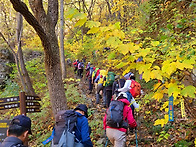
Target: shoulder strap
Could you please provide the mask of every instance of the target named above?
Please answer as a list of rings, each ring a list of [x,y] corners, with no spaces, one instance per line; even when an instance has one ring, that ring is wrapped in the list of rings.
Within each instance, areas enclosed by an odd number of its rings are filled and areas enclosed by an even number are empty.
[[[120,79],[116,80],[118,81],[119,88],[121,88]]]

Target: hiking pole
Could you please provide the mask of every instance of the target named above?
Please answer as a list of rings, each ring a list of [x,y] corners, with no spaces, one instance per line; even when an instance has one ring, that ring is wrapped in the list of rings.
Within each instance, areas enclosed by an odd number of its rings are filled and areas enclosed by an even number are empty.
[[[106,137],[106,142],[105,147],[107,147],[108,141],[108,137]]]
[[[138,143],[137,136],[137,131],[135,127],[135,133],[136,143],[136,147],[138,147]]]

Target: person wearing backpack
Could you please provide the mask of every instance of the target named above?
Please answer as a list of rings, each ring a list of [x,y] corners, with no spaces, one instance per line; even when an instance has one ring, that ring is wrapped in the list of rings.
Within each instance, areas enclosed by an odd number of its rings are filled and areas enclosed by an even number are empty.
[[[28,139],[28,135],[31,134],[32,134],[31,129],[31,122],[30,118],[24,115],[18,115],[13,118],[8,128],[7,132],[7,136],[0,146],[1,147],[28,147],[24,145],[29,143],[27,143]]]
[[[78,75],[81,79],[83,77],[82,73],[83,74],[84,63],[81,61],[78,65]]]
[[[73,62],[74,70],[75,75],[77,73],[79,60],[77,59]]]
[[[115,78],[115,80],[112,86],[112,95],[114,99],[117,97],[120,92],[118,92],[118,89],[122,88],[122,86],[123,88],[126,80],[122,78],[121,79],[119,75],[116,75]]]
[[[50,142],[51,142],[51,146],[49,147],[93,147],[93,145],[91,141],[90,136],[91,131],[89,126],[88,123],[88,109],[86,105],[84,104],[80,104],[73,110],[62,110],[58,112],[55,116],[55,119],[56,123],[54,128],[53,129],[52,134],[49,138],[42,142],[45,145]]]
[[[79,140],[84,146],[85,147],[93,147],[93,145],[90,138],[90,128],[88,124],[88,109],[86,105],[84,104],[80,104],[74,109],[77,115],[77,119],[75,131],[75,135],[78,141]]]
[[[105,88],[106,102],[106,108],[108,108],[111,100],[112,98],[112,87],[113,83],[115,80],[115,73],[110,71],[107,73],[106,79],[104,83]]]
[[[95,83],[97,83],[97,87],[96,98],[96,104],[99,104],[100,97],[100,93],[102,90],[103,100],[103,104],[104,108],[106,105],[106,101],[105,88],[104,90],[105,86],[104,88],[104,82],[107,75],[107,71],[105,70],[100,70],[99,74],[95,80]]]
[[[88,83],[89,81],[88,86],[89,86],[88,91],[89,89],[89,94],[91,94],[93,89],[92,76],[92,74],[95,69],[96,68],[92,65],[91,64],[89,71],[90,72],[87,72],[86,76],[88,79]]]
[[[134,116],[134,110],[135,108],[139,108],[139,104],[137,104],[134,98],[134,97],[130,92],[132,88],[131,85],[136,82],[135,79],[135,77],[133,73],[127,73],[129,74],[129,78],[127,77],[125,78],[128,78],[125,83],[123,87],[117,90],[117,92],[125,92],[127,95],[128,100],[131,104],[132,112]]]
[[[129,107],[130,103],[127,99],[127,94],[123,92],[121,92],[115,100],[111,101],[109,108],[108,108],[104,117],[103,123],[104,125],[104,130],[106,131],[106,135],[114,146],[115,147],[125,147],[126,145],[126,134],[128,127],[134,128],[138,125],[137,124],[132,114],[132,109]]]

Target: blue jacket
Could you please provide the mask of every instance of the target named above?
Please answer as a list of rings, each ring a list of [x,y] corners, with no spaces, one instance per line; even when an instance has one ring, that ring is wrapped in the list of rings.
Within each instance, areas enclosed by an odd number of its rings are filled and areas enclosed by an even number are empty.
[[[85,116],[77,112],[75,113],[78,115],[77,120],[75,132],[76,137],[84,146],[85,147],[93,147],[93,145],[90,138],[88,120]]]

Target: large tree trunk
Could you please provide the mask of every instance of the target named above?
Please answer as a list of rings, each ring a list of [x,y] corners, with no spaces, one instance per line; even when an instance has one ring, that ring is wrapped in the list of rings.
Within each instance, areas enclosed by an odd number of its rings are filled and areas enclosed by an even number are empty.
[[[21,39],[23,28],[23,19],[21,14],[19,12],[17,15],[17,26],[16,37],[18,49],[17,53],[20,65],[22,77],[21,77],[22,79],[20,80],[25,82],[21,82],[25,84],[23,86],[25,91],[25,92],[30,95],[36,95],[31,82],[29,75],[25,66],[24,60],[23,58],[23,54],[21,46]]]
[[[60,67],[60,65],[59,48],[56,34],[55,33],[55,28],[58,18],[58,1],[56,0],[48,0],[48,14],[46,14],[44,9],[43,7],[42,0],[33,1],[29,0],[30,5],[33,12],[34,12],[35,18],[28,9],[25,3],[24,3],[19,0],[10,0],[13,5],[14,9],[22,14],[28,23],[34,28],[41,40],[44,48],[45,58],[45,66],[48,83],[49,92],[53,111],[54,115],[55,114],[60,110],[67,109],[67,103],[65,95],[64,85],[62,79],[62,75]]]

